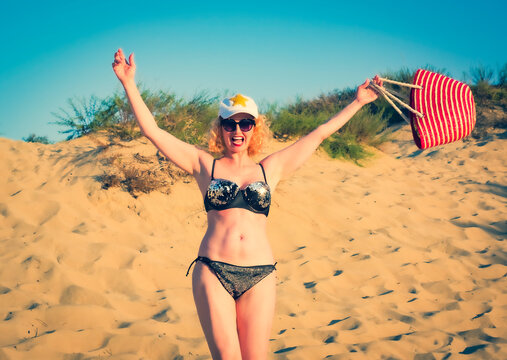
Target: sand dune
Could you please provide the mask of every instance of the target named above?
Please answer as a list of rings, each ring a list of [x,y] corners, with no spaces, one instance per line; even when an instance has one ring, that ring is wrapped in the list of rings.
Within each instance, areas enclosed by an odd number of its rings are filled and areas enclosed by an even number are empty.
[[[465,141],[420,152],[411,141],[407,128],[402,129],[362,167],[331,158],[319,151],[293,177],[281,183],[275,192],[267,228],[278,264],[278,299],[270,347],[272,359],[507,359],[506,231],[506,141],[500,138],[487,142]],[[130,162],[135,154],[149,166],[157,166],[155,150],[146,139],[105,147],[102,138],[88,137],[48,146],[1,139],[0,226],[0,359],[211,359],[193,305],[190,278],[185,277],[186,268],[195,256],[206,225],[206,215],[196,183],[188,178],[168,182],[169,194],[156,191],[136,198],[118,188],[103,189],[97,177],[111,169],[106,160],[118,153]],[[273,141],[268,148],[269,152],[287,145]]]

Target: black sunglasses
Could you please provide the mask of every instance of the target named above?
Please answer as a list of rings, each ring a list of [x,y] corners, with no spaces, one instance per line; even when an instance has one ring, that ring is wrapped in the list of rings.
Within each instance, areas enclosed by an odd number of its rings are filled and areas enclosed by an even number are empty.
[[[225,131],[230,132],[234,132],[236,129],[238,124],[239,126],[241,131],[246,132],[250,131],[255,125],[255,121],[252,119],[241,119],[240,121],[236,121],[232,119],[221,119],[221,125]]]

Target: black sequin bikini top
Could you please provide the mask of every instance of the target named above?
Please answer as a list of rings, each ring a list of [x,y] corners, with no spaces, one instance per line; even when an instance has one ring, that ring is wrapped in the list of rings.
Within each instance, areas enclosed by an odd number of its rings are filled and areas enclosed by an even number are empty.
[[[268,215],[271,201],[270,187],[267,183],[265,172],[262,164],[259,164],[263,173],[264,181],[257,181],[250,184],[241,190],[238,185],[232,181],[224,179],[216,179],[213,177],[216,158],[212,167],[211,180],[206,192],[204,199],[204,203],[206,211],[215,210],[219,211],[231,208],[243,208],[258,214]]]

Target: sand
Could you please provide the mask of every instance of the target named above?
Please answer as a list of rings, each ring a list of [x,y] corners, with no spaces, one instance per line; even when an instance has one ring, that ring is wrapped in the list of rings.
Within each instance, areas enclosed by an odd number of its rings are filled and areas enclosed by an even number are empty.
[[[267,230],[278,264],[277,306],[270,345],[270,359],[507,359],[506,231],[506,140],[498,137],[486,142],[464,141],[424,151],[417,150],[405,126],[362,167],[346,161],[331,159],[319,150],[293,177],[280,183],[274,195]],[[97,177],[111,169],[102,159],[119,152],[127,159],[137,153],[153,158],[156,151],[146,138],[105,148],[96,136],[51,145],[34,144],[0,138],[0,186],[0,359],[211,359],[193,304],[190,277],[185,277],[186,268],[194,258],[206,226],[206,215],[196,183],[190,177],[174,181],[168,194],[157,191],[135,197],[118,188],[103,189]],[[273,151],[287,145],[273,140],[266,151]]]

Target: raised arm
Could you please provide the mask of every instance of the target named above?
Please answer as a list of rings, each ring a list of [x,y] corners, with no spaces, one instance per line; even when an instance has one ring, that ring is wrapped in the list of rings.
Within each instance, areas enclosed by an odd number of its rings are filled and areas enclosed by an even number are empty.
[[[135,73],[136,67],[134,59],[134,53],[130,54],[128,62],[121,48],[114,54],[113,70],[123,86],[143,135],[147,137],[169,160],[182,169],[195,176],[201,171],[201,165],[204,159],[209,157],[211,162],[211,155],[196,147],[180,140],[174,136],[158,127],[153,116],[143,100],[135,83]]]
[[[304,163],[325,139],[334,133],[347,123],[364,105],[377,99],[377,95],[375,91],[369,87],[369,80],[366,80],[363,84],[358,87],[355,99],[346,107],[327,121],[319,126],[314,130],[291,145],[266,157],[262,162],[266,168],[269,168],[269,173],[271,174],[272,182],[276,184],[281,179],[287,177]],[[373,80],[377,85],[383,86],[377,75]]]

